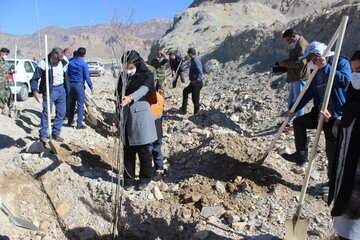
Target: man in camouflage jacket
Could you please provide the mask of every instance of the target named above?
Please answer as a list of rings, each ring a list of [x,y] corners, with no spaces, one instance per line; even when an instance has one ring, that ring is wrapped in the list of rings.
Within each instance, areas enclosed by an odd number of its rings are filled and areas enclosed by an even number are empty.
[[[156,78],[154,78],[155,83],[156,87],[156,91],[160,92],[163,96],[164,94],[164,89],[166,74],[166,67],[165,67],[168,62],[168,60],[166,56],[163,51],[159,51],[156,58],[152,60],[150,65],[154,67],[156,70]]]
[[[7,57],[10,52],[7,48],[2,48],[0,51],[0,108],[3,112],[6,106],[12,109],[11,92],[9,86],[9,80],[8,76],[10,73],[10,64],[6,61]]]

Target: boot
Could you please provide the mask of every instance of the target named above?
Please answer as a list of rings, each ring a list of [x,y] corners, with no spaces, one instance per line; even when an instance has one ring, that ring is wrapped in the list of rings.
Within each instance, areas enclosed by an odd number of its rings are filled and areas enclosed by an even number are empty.
[[[299,150],[292,154],[284,153],[282,156],[285,160],[296,163],[296,164],[300,166],[304,166],[308,161],[307,157],[308,153],[308,151],[306,150]]]

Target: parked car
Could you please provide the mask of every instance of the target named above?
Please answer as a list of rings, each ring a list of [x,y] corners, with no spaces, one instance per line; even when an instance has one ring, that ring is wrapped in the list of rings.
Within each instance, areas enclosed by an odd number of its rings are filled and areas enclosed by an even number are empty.
[[[87,63],[88,65],[90,74],[93,75],[104,76],[105,74],[105,69],[103,64],[98,61],[88,61]]]
[[[27,59],[17,59],[16,64],[16,68],[17,72],[12,77],[12,79],[9,79],[9,86],[12,94],[15,94],[14,79],[16,80],[16,84],[17,88],[16,89],[17,99],[21,101],[23,101],[27,100],[30,92],[31,92],[30,81],[35,71],[35,69],[37,65],[33,60]],[[10,64],[10,68],[14,71],[14,64],[15,60],[13,59],[8,59],[6,61]]]

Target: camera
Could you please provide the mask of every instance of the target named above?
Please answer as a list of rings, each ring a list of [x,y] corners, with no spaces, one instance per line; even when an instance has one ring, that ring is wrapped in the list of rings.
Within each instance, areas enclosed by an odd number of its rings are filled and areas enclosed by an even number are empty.
[[[283,73],[287,72],[287,68],[285,67],[278,66],[280,65],[279,64],[277,61],[272,68],[272,72],[275,73]]]

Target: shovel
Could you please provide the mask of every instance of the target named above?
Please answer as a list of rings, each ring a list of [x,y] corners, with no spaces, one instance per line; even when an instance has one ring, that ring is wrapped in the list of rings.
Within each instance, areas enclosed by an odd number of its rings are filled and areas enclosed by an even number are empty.
[[[315,138],[313,147],[312,147],[308,166],[306,170],[306,174],[300,195],[298,207],[293,219],[289,219],[285,221],[285,232],[286,240],[305,240],[307,236],[307,231],[308,219],[301,219],[300,216],[304,201],[306,192],[308,185],[312,168],[316,153],[320,136],[322,131],[323,125],[324,116],[321,114],[318,122],[317,131]],[[348,16],[344,16],[340,26],[339,37],[337,41],[336,48],[333,60],[331,71],[329,77],[322,107],[321,111],[325,111],[327,109],[330,96],[333,84],[334,77],[336,73],[336,69],[345,32],[346,26],[348,20]]]
[[[0,199],[0,208],[3,213],[7,216],[10,222],[18,227],[30,230],[38,231],[42,231],[32,223],[22,218],[14,216],[6,206],[2,203],[1,198]]]
[[[21,111],[17,110],[17,84],[16,77],[14,75],[16,74],[17,64],[17,46],[15,43],[15,48],[14,65],[14,69],[15,73],[13,74],[14,84],[14,108],[10,110],[10,114],[11,118],[18,119]]]
[[[290,119],[286,116],[281,126],[278,131],[267,150],[261,159],[257,160],[252,166],[252,169],[255,169],[261,166],[265,161],[267,157],[274,147],[281,134],[284,130],[287,124],[287,123]],[[307,82],[302,91],[296,100],[289,112],[295,112],[296,109],[305,93],[310,86],[312,81],[316,74],[318,70],[317,67],[311,74],[308,79]],[[331,49],[335,43],[339,35],[341,25],[336,31],[331,39],[327,48],[324,52],[322,56],[325,57]]]
[[[173,80],[173,82],[176,80],[178,71],[183,61],[183,60],[182,58],[176,70]]]
[[[46,92],[47,110],[48,125],[49,139],[49,143],[50,147],[54,154],[58,154],[59,152],[59,148],[52,140],[51,116],[50,105],[50,97],[49,82],[49,78],[48,71],[49,73],[48,56],[48,48],[47,35],[45,35],[45,67],[46,85]]]
[[[86,91],[85,91],[87,99],[89,99],[95,107],[95,108],[98,113],[98,114],[95,113],[91,107],[87,107],[87,111],[89,120],[94,126],[97,126],[99,118],[100,120],[104,120],[104,119],[102,115],[102,111],[99,108],[95,102],[92,98],[90,94]]]

